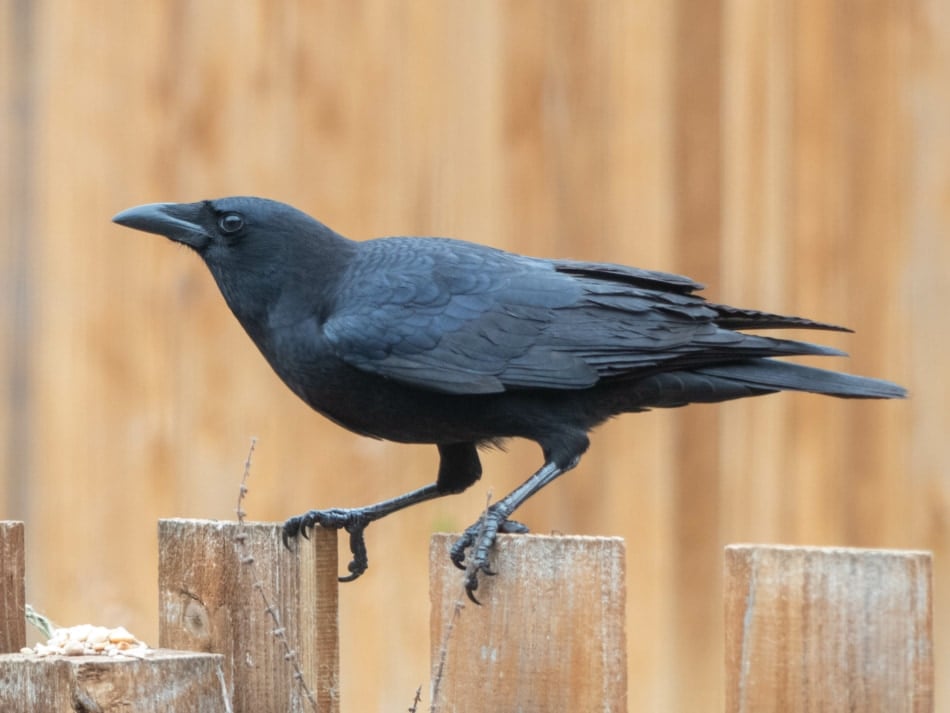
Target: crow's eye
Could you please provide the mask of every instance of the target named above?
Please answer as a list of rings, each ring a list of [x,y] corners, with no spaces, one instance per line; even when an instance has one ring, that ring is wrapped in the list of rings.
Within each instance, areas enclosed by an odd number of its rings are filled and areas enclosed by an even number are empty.
[[[244,219],[239,213],[226,213],[219,218],[218,225],[222,232],[230,234],[240,231],[244,226]]]

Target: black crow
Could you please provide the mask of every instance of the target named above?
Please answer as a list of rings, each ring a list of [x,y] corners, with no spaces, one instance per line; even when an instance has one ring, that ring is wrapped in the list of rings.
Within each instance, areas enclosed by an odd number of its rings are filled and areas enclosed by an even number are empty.
[[[694,293],[703,286],[683,276],[612,264],[533,258],[450,238],[396,237],[354,242],[289,205],[253,197],[233,197],[185,204],[163,203],[135,207],[115,215],[115,223],[160,235],[193,248],[205,261],[233,313],[280,378],[311,407],[354,433],[398,442],[436,444],[441,460],[435,482],[396,498],[362,508],[314,510],[289,519],[284,526],[285,543],[316,525],[347,530],[353,555],[345,581],[357,578],[368,566],[363,532],[370,522],[407,506],[465,490],[481,477],[478,447],[518,436],[538,443],[545,464],[518,488],[489,507],[483,518],[467,529],[451,550],[452,561],[463,569],[468,558],[467,592],[474,599],[478,572],[489,572],[488,553],[498,531],[525,531],[508,517],[532,494],[576,465],[588,446],[588,431],[614,415],[699,402],[715,402],[788,390],[858,398],[900,398],[906,392],[896,384],[775,360],[790,355],[841,355],[838,350],[809,343],[743,333],[745,329],[796,328],[849,331],[834,325],[710,303]]]

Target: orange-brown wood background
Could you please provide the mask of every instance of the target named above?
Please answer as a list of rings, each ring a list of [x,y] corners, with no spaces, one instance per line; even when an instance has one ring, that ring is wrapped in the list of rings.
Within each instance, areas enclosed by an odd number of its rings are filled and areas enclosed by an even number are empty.
[[[912,390],[907,402],[849,402],[797,394],[621,418],[601,428],[579,469],[532,500],[519,515],[536,530],[624,536],[627,540],[630,711],[716,710],[722,688],[721,546],[741,541],[934,549],[938,672],[950,666],[950,366],[950,4],[936,0],[749,0],[356,2],[0,0],[0,517],[27,521],[29,601],[61,623],[121,624],[156,641],[156,519],[164,516],[231,518],[249,438],[259,436],[246,508],[253,519],[279,520],[310,507],[361,505],[432,480],[436,449],[374,442],[348,434],[308,410],[275,377],[233,319],[197,257],[162,240],[110,224],[113,213],[137,203],[255,193],[292,202],[354,239],[400,233],[452,235],[530,254],[622,262],[689,274],[707,284],[714,300],[847,324],[855,335],[817,335],[853,354],[828,366],[894,379]],[[539,465],[534,445],[512,442],[508,453],[487,453],[484,480],[467,494],[385,519],[368,529],[371,570],[341,592],[343,709],[403,711],[428,677],[428,535],[469,525],[491,490],[498,498]],[[938,704],[950,711],[950,677],[938,675]]]

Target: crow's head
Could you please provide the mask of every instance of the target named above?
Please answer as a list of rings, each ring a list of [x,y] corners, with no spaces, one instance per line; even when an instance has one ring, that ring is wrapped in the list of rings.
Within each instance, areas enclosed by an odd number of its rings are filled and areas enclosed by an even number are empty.
[[[332,232],[328,228],[304,213],[286,204],[257,197],[230,197],[192,203],[157,203],[138,206],[121,212],[114,217],[113,221],[124,226],[162,235],[192,248],[211,264],[221,261],[228,262],[240,254],[258,257],[281,247],[284,241]]]
[[[272,305],[286,290],[301,292],[300,301],[308,301],[320,293],[320,286],[331,282],[354,248],[352,243],[308,215],[286,204],[257,197],[228,197],[191,203],[157,203],[138,206],[118,213],[112,221],[124,226],[161,235],[192,248],[204,259],[233,311],[243,322],[246,317]]]

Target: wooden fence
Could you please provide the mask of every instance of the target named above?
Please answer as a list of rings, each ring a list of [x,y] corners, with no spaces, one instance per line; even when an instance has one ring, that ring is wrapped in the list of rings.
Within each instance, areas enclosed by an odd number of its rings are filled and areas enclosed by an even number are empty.
[[[112,713],[120,710],[261,713],[346,710],[340,699],[336,532],[318,529],[291,552],[280,545],[280,524],[177,520],[159,523],[159,648],[143,657],[0,655],[0,707],[5,711]],[[855,710],[864,713],[930,713],[933,709],[931,554],[913,551],[738,545],[725,549],[725,665],[727,713]],[[497,576],[484,578],[480,608],[467,602],[460,573],[448,560],[451,535],[434,535],[430,548],[431,654],[430,709],[441,713],[627,711],[625,550],[620,538],[501,535],[492,559]],[[0,523],[0,652],[16,652],[25,644],[23,523]],[[423,711],[421,690],[414,701],[392,701],[391,710]],[[368,687],[378,679],[375,670],[358,669]],[[399,599],[378,603],[398,617]]]
[[[60,621],[87,621],[98,613],[157,643],[157,547],[150,523],[169,517],[228,519],[248,438],[260,437],[249,510],[257,521],[280,521],[307,508],[361,506],[432,482],[438,465],[435,448],[378,442],[343,433],[284,388],[230,314],[200,259],[159,239],[114,226],[109,217],[134,204],[252,192],[290,202],[356,240],[389,234],[449,235],[527,254],[609,261],[690,274],[715,301],[836,321],[856,330],[854,335],[812,335],[853,355],[826,365],[897,381],[911,390],[906,402],[856,403],[792,394],[620,418],[598,429],[579,468],[520,508],[517,517],[537,531],[622,536],[627,543],[628,699],[632,711],[703,711],[723,698],[720,552],[732,541],[932,550],[937,608],[950,611],[950,319],[950,2],[939,0],[234,0],[127,2],[119,0],[0,0],[0,520],[27,521],[28,600]],[[427,538],[469,526],[490,491],[507,493],[540,465],[535,445],[514,440],[506,453],[485,451],[483,480],[467,492],[374,523],[366,537],[373,563],[366,576],[341,590],[341,697],[355,711],[377,711],[405,699],[428,674]],[[950,660],[950,616],[935,619],[937,653]],[[937,701],[950,713],[950,676],[939,676]],[[377,671],[378,685],[368,694],[358,672]]]

